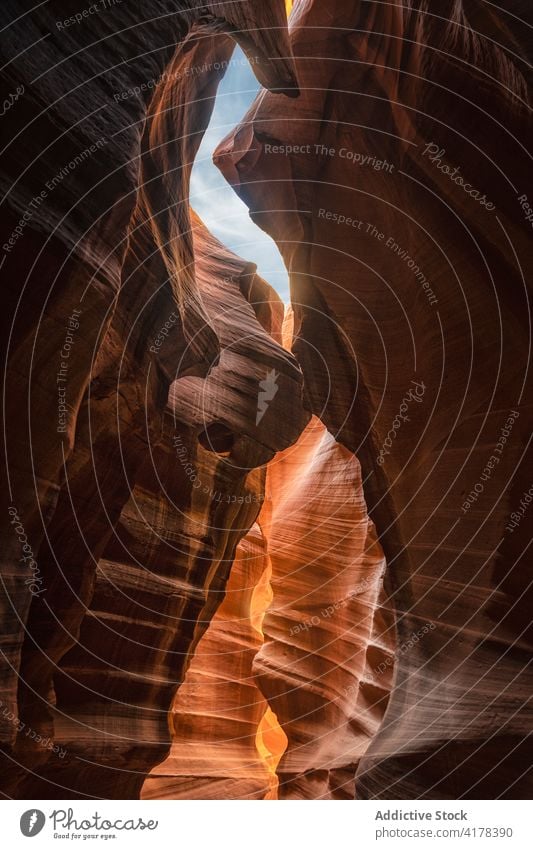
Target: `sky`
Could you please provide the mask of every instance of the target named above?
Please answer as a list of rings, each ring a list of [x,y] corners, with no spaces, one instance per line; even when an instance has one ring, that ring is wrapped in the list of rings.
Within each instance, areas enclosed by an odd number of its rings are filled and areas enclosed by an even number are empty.
[[[251,221],[246,207],[212,162],[212,154],[217,145],[242,118],[258,92],[259,85],[242,51],[237,47],[219,88],[211,120],[197,155],[192,171],[190,197],[192,206],[215,236],[236,254],[257,264],[259,274],[277,291],[284,302],[290,302],[288,277],[283,261],[273,240]]]

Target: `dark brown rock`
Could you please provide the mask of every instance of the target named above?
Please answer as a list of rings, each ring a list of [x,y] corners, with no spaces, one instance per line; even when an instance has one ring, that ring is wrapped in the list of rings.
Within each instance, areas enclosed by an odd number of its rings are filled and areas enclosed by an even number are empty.
[[[429,3],[353,3],[297,4],[290,33],[302,97],[290,104],[263,92],[239,127],[219,148],[216,162],[250,208],[253,219],[276,239],[290,272],[296,331],[293,349],[302,365],[310,405],[340,443],[354,451],[361,462],[366,499],[387,558],[386,588],[395,611],[400,660],[386,718],[358,771],[357,793],[365,798],[529,797],[533,788],[524,753],[533,725],[531,706],[531,571],[525,554],[530,537],[527,519],[513,521],[530,486],[531,383],[527,380],[530,328],[531,229],[525,213],[532,168],[526,150],[531,131],[528,103],[530,44],[526,3],[513,3],[513,14],[470,0],[442,3],[436,15]]]
[[[20,97],[2,118],[8,141],[0,166],[0,181],[5,192],[2,215],[3,269],[7,283],[4,320],[7,478],[4,487],[2,642],[6,664],[2,666],[2,743],[8,752],[3,784],[7,794],[64,795],[65,790],[53,785],[56,768],[74,792],[121,794],[108,774],[92,785],[88,772],[71,769],[72,754],[49,768],[50,785],[27,779],[25,769],[51,763],[53,675],[66,652],[78,640],[94,592],[96,566],[113,540],[139,476],[150,479],[150,447],[168,439],[167,395],[170,383],[183,374],[205,375],[219,357],[220,343],[203,305],[194,273],[194,257],[188,205],[189,171],[211,112],[216,87],[232,49],[229,30],[242,40],[264,83],[285,90],[292,82],[290,53],[286,40],[284,4],[245,3],[212,10],[207,4],[159,2],[148,15],[123,3],[80,21],[56,21],[49,3],[28,13],[23,4],[9,1],[4,10],[9,39],[3,39],[2,94],[16,84]],[[58,737],[82,741],[74,712]],[[276,44],[261,35],[262,26],[277,26]],[[136,751],[131,768],[145,769],[144,753]],[[198,613],[205,600],[200,589],[191,608]],[[35,733],[17,738],[17,723]],[[135,777],[121,788],[127,796],[135,785]],[[157,732],[152,747],[159,753],[161,745]],[[171,625],[162,642],[172,643]],[[196,437],[184,428],[196,451]],[[193,118],[188,103],[196,102]]]

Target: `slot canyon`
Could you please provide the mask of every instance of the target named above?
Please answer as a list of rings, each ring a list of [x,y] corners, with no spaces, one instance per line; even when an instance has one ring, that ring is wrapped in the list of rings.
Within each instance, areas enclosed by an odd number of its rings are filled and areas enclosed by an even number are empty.
[[[533,182],[530,96],[533,16],[525,0],[508,0],[504,9],[483,0],[238,0],[87,3],[4,1],[1,84],[3,435],[0,674],[0,791],[4,799],[231,799],[298,800],[529,799],[533,791],[533,571],[531,555],[533,386],[530,376]],[[224,81],[237,65],[255,78],[245,113],[225,125],[211,157],[225,188],[196,202],[191,181]],[[235,225],[233,246],[220,233],[244,204],[247,225],[280,256],[291,286],[287,298],[276,288]]]

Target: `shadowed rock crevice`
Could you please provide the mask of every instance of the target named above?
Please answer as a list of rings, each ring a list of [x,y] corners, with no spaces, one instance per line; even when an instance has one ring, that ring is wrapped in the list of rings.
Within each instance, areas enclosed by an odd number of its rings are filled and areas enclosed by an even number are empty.
[[[296,330],[292,349],[302,366],[308,403],[338,441],[357,455],[367,503],[388,563],[385,575],[386,604],[395,618],[399,656],[386,716],[357,770],[356,793],[360,798],[530,798],[532,774],[523,754],[533,727],[530,611],[532,574],[523,557],[531,539],[519,506],[530,486],[528,466],[532,404],[529,364],[531,258],[527,187],[531,182],[529,97],[531,48],[528,4],[519,1],[504,10],[473,0],[440,4],[364,3],[350,0],[334,4],[296,3],[291,22],[291,39],[301,96],[289,104],[264,91],[216,153],[216,163],[250,209],[253,220],[275,239],[290,271]]]
[[[16,78],[24,92],[5,120],[8,143],[0,168],[4,199],[2,224],[6,237],[3,264],[9,283],[3,316],[8,344],[5,394],[7,481],[5,487],[2,617],[2,791],[16,798],[136,797],[150,767],[163,758],[169,745],[167,712],[196,644],[220,603],[238,542],[254,522],[260,506],[264,462],[296,438],[308,418],[296,400],[301,396],[301,374],[293,358],[269,338],[241,293],[240,276],[252,280],[255,270],[216,243],[189,211],[188,185],[191,166],[210,116],[217,85],[233,49],[228,30],[245,46],[264,83],[283,90],[294,83],[283,2],[218,4],[215,22],[205,4],[160,2],[149,17],[125,3],[73,24],[57,22],[48,3],[29,13],[13,0],[4,10],[12,41],[3,41],[6,90]],[[254,415],[263,365],[280,373],[280,402],[290,394],[292,411],[277,434],[268,418],[257,429]],[[197,434],[218,422],[236,438],[220,454],[204,451]],[[32,553],[23,564],[15,524]],[[234,391],[239,402],[219,410],[221,386],[227,399]],[[232,363],[239,363],[238,385],[231,389]],[[270,300],[265,282],[249,284]],[[195,402],[203,394],[209,399],[209,413]],[[226,366],[222,349],[231,348]]]

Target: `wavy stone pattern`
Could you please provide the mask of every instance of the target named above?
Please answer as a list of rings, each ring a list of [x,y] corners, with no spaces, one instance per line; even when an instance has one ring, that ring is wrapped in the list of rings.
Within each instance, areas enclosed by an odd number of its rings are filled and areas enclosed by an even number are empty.
[[[0,101],[21,92],[1,120],[8,141],[0,162],[2,249],[6,477],[1,488],[0,793],[12,798],[343,798],[530,798],[533,789],[528,746],[533,729],[530,534],[521,500],[530,486],[532,391],[528,382],[530,234],[525,198],[530,181],[528,89],[531,45],[525,0],[511,0],[504,11],[477,0],[444,0],[437,11],[428,3],[299,0],[288,37],[283,0],[201,3],[196,0],[156,0],[147,11],[123,2],[72,26],[55,20],[54,5],[5,0]],[[228,253],[188,208],[189,175],[233,41],[239,41],[266,89],[218,152],[217,162],[261,226],[276,239],[291,274],[295,357],[282,347],[283,305],[251,264]]]
[[[143,798],[232,799],[271,798],[276,793],[277,783],[268,759],[268,750],[259,737],[268,706],[266,701],[258,689],[252,671],[253,661],[263,642],[262,621],[266,605],[271,597],[269,582],[270,568],[264,539],[257,523],[239,544],[226,588],[225,597],[199,643],[182,685],[176,695],[171,714],[173,742],[169,758],[151,773],[143,788]]]
[[[390,676],[381,676],[376,670],[380,663],[392,669],[393,630],[376,619],[385,561],[363,499],[359,462],[347,449],[339,445],[318,419],[314,417],[296,444],[277,455],[268,468],[265,503],[258,520],[268,542],[273,599],[264,621],[265,643],[255,659],[254,673],[289,742],[278,768],[279,798],[353,798],[355,769],[380,724],[388,699]]]
[[[395,618],[401,652],[386,717],[358,770],[357,794],[364,798],[531,798],[533,778],[526,753],[533,728],[531,650],[531,568],[525,552],[530,538],[526,521],[510,522],[530,484],[531,383],[526,383],[529,343],[530,229],[519,200],[532,178],[524,141],[531,136],[527,89],[531,46],[526,2],[512,2],[512,14],[472,0],[441,3],[437,14],[430,3],[344,3],[297,2],[291,21],[291,41],[302,96],[292,104],[263,91],[240,125],[219,148],[215,160],[250,209],[253,220],[275,238],[290,271],[296,331],[293,349],[303,368],[310,406],[341,444],[354,451],[361,464],[366,499],[388,561],[385,586]]]
[[[250,267],[221,253],[219,267],[212,257],[210,272],[235,276],[231,285],[221,279],[217,310],[228,308],[246,322],[247,345],[240,353],[240,393],[253,392],[234,413],[236,454],[223,459],[199,444],[196,418],[178,422],[178,415],[195,405],[187,387],[173,408],[167,409],[168,386],[183,375],[206,376],[224,344],[206,311],[196,278],[188,196],[189,171],[212,110],[216,88],[233,44],[223,33],[236,32],[261,82],[291,94],[294,82],[283,3],[200,4],[193,2],[157,2],[145,20],[143,11],[121,3],[74,26],[58,24],[48,3],[28,13],[23,4],[10,0],[3,9],[11,38],[3,41],[2,94],[16,81],[25,91],[3,121],[9,143],[0,163],[0,181],[8,196],[2,212],[2,229],[10,241],[3,260],[9,282],[3,314],[9,348],[6,373],[8,485],[3,486],[29,542],[43,594],[29,594],[30,566],[19,564],[20,545],[8,518],[3,554],[2,641],[2,697],[3,793],[20,797],[137,796],[145,774],[169,747],[166,713],[193,648],[219,601],[237,543],[253,522],[260,503],[262,474],[250,471],[297,436],[307,419],[296,404],[279,438],[265,438],[263,425],[258,446],[244,436],[241,415],[256,416],[258,363],[250,370],[255,338],[264,362],[282,372],[292,398],[301,394],[299,373],[289,357],[267,337],[243,297],[266,288]],[[175,453],[177,435],[209,484],[199,499]],[[219,492],[233,496],[254,493],[253,502],[215,504]],[[58,386],[65,390],[58,408]],[[188,73],[198,66],[208,73]]]
[[[381,721],[387,703],[393,666],[393,625],[378,608],[385,562],[362,497],[359,463],[350,452],[335,441],[318,419],[313,418],[296,443],[276,456],[267,467],[265,499],[256,524],[239,545],[223,601],[200,642],[172,708],[173,745],[169,758],[153,771],[142,790],[145,798],[353,798],[355,768]],[[283,331],[285,338],[292,318],[288,314]],[[277,767],[277,781],[273,781],[272,769]]]
[[[166,412],[142,403],[137,370],[122,369],[119,394],[125,409],[138,410],[139,422],[123,416],[117,436],[105,429],[118,394],[116,382],[99,409],[98,399],[102,386],[95,381],[96,398],[87,402],[87,416],[103,422],[101,440],[95,439],[99,429],[82,430],[70,460],[68,482],[50,528],[50,553],[39,558],[48,591],[33,603],[27,630],[40,649],[25,648],[22,670],[25,687],[21,714],[28,726],[45,730],[67,754],[50,760],[48,749],[40,752],[44,764],[37,777],[15,770],[11,792],[23,797],[86,796],[121,797],[137,796],[147,771],[166,754],[168,739],[167,711],[197,643],[221,601],[238,542],[251,527],[263,502],[264,463],[296,438],[309,417],[295,401],[301,393],[301,375],[293,359],[264,330],[242,292],[254,291],[264,306],[278,296],[256,275],[254,267],[226,252],[195,217],[196,278],[210,322],[221,344],[220,360],[205,379],[185,376],[172,383]],[[268,415],[255,425],[259,382],[270,369],[279,374],[279,391]],[[96,495],[88,491],[88,465],[99,487],[100,509],[95,511]],[[23,740],[17,755],[22,762],[36,756]],[[90,514],[76,539],[71,527],[86,511]],[[45,711],[42,706],[53,684],[57,703]],[[72,567],[54,579],[55,559]],[[116,440],[121,453],[124,479],[116,472]],[[144,434],[140,421],[147,412],[151,427],[160,429]],[[170,352],[171,336],[160,347],[168,365]],[[117,517],[118,494],[126,493],[127,501]],[[102,552],[95,578],[93,558],[100,546]],[[274,424],[288,406],[281,429]],[[137,466],[127,465],[130,452],[137,457]]]

